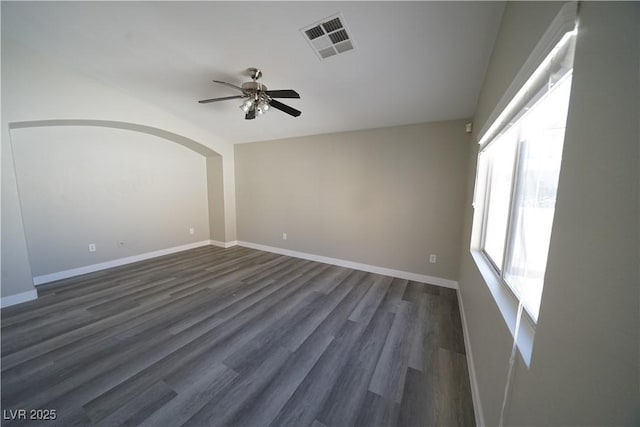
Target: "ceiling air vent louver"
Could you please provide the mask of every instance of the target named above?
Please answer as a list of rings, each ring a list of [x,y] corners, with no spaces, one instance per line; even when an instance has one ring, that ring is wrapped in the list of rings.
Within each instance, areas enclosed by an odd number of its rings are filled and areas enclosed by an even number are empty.
[[[336,44],[342,41],[348,40],[348,36],[346,31],[342,29],[340,30],[329,34],[329,37],[331,41],[335,44]]]
[[[312,40],[325,34],[321,27],[320,26],[316,26],[312,28],[305,31],[305,33],[310,40]]]
[[[332,48],[332,47],[328,47],[330,48],[323,49],[318,52],[323,59],[337,54],[335,49]]]
[[[326,32],[330,32],[335,31],[343,27],[339,17],[334,18],[330,20],[331,21],[323,22],[322,25]]]
[[[340,13],[334,15],[315,23],[300,30],[316,54],[321,60],[354,49],[355,45],[352,40],[344,22],[344,19]]]

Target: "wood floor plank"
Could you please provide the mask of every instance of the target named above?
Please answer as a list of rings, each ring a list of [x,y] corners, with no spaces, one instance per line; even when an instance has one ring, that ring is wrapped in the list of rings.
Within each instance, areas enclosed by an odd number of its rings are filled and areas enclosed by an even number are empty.
[[[291,352],[277,345],[264,355],[263,361],[258,365],[257,369],[243,376],[239,376],[230,386],[222,391],[188,420],[186,424],[193,426],[198,426],[209,427],[213,422],[217,425],[228,425],[230,420],[243,406],[246,401],[254,398],[269,382],[289,358]]]
[[[223,390],[227,389],[239,375],[221,363],[210,367],[202,372],[197,380],[186,387],[177,389],[178,395],[163,406],[141,423],[142,426],[151,427],[171,427],[181,425],[184,423]]]
[[[145,425],[150,426],[208,425],[324,427],[350,425],[367,426],[474,425],[474,416],[456,290],[240,247],[228,248],[203,247],[56,282],[38,288],[39,299],[0,310],[2,409],[55,408],[59,417],[55,421],[29,422],[29,426]],[[2,420],[2,426],[27,425],[19,420]]]
[[[303,302],[312,292],[303,286],[306,282],[302,280],[296,280],[299,284],[288,289],[289,291],[298,289],[299,293],[282,293],[272,305],[266,306],[264,301],[269,301],[269,297],[248,308],[258,313],[252,317],[246,315],[253,312],[249,311],[243,316],[233,317],[216,327],[213,331],[219,330],[218,341],[207,351],[193,357],[193,353],[189,354],[189,363],[166,374],[164,378],[169,383],[180,387],[180,383],[188,383],[195,380],[201,373],[205,369],[213,364],[222,362],[236,354],[242,349],[251,348],[251,343],[260,335],[271,329],[273,325],[277,324],[285,310],[296,307],[296,301]],[[252,358],[252,354],[247,352],[239,361]],[[278,297],[275,292],[270,297]],[[285,303],[292,303],[289,308]]]
[[[160,381],[151,386],[143,393],[136,396],[120,407],[95,425],[104,427],[109,426],[134,426],[138,425],[156,411],[177,396],[177,393],[164,382]]]
[[[437,416],[436,423],[439,425],[475,425],[467,371],[466,358],[463,354],[440,348],[438,354],[439,362],[438,366],[439,370],[438,383]]]
[[[84,332],[88,334],[68,344],[64,339],[66,335],[61,336],[59,341],[49,340],[44,343],[48,345],[45,349],[54,349],[29,360],[28,355],[20,354],[25,360],[22,364],[3,373],[3,379],[8,381],[15,380],[24,383],[25,378],[20,368],[24,365],[33,372],[41,367],[55,363],[55,370],[59,371],[68,367],[73,369],[89,360],[95,362],[104,359],[104,347],[114,351],[120,346],[129,347],[129,343],[120,339],[119,344],[113,345],[113,338],[126,336],[135,338],[137,335],[129,332],[141,324],[147,325],[142,331],[148,334],[142,344],[153,336],[148,330],[151,324],[158,331],[164,334],[163,323],[158,323],[159,319],[165,320],[166,315],[164,310],[151,310],[143,315],[131,318],[128,322],[117,324],[110,323],[111,328],[106,329],[102,328],[96,333]],[[170,307],[172,312],[183,309],[187,309],[195,303],[202,304],[207,304],[206,295],[212,293],[207,288],[191,296],[173,301],[162,308]],[[44,378],[36,376],[35,381],[40,381]],[[15,353],[2,360],[13,357]],[[92,372],[96,372],[95,368],[90,370]]]
[[[253,399],[245,401],[244,410],[236,413],[233,417],[228,420],[227,425],[236,426],[252,427],[260,425],[269,425],[306,377],[333,340],[333,337],[317,333],[311,335],[300,348],[291,354],[273,380],[258,394]]]
[[[39,387],[40,377],[34,377],[27,387],[20,387],[19,392],[12,393],[11,398],[16,399],[23,399],[35,407],[41,406],[52,400],[64,396],[68,399],[75,394],[89,396],[86,391],[82,392],[77,388],[85,388],[104,379],[108,382],[113,381],[117,378],[116,372],[122,372],[123,377],[129,375],[127,369],[134,370],[136,366],[144,364],[163,354],[169,354],[189,341],[190,336],[172,337],[160,327],[153,334],[147,333],[144,340],[133,340],[137,345],[118,346],[98,348],[100,357],[94,358],[84,358],[80,361],[73,358],[54,365],[46,379],[54,384],[50,387],[46,388]],[[204,295],[199,295],[199,302],[203,300]],[[147,355],[152,352],[153,358]],[[3,404],[6,398],[3,394]]]
[[[462,425],[460,424],[450,424],[450,418],[438,418],[440,394],[438,394],[436,382],[429,378],[430,373],[424,373],[408,367],[405,383],[405,387],[401,404],[399,408],[397,421],[395,424],[399,426],[410,426],[423,425],[428,426],[451,425]],[[446,399],[448,396],[441,396]]]
[[[385,398],[373,392],[367,391],[362,404],[358,412],[354,425],[358,427],[370,427],[374,426],[381,427],[389,427],[403,425],[397,423],[399,408],[399,404],[391,400]],[[420,419],[420,422],[413,424],[406,424],[407,427],[420,426],[429,426],[426,420]]]
[[[259,285],[248,288],[248,293],[239,292],[239,295],[233,295],[219,307],[219,310],[214,308],[192,320],[187,325],[182,325],[177,331],[175,323],[170,329],[170,333],[180,333],[183,331],[207,331],[242,314],[246,318],[252,312],[244,313],[244,310],[253,307],[265,300],[271,302],[283,297],[283,294],[287,294],[295,291],[305,283],[296,280],[297,276],[292,279],[289,279],[278,282],[265,281]],[[317,265],[315,272],[310,271],[311,277],[319,273]],[[300,298],[304,299],[305,295],[301,295]]]
[[[350,320],[367,324],[378,308],[378,307],[384,298],[393,280],[393,277],[382,276],[378,276],[371,287],[365,295],[360,301],[352,313],[349,317]]]
[[[341,302],[334,308],[326,319],[320,324],[319,328],[322,333],[334,336],[338,334],[350,315],[361,299],[367,292],[371,286],[373,281],[373,276],[364,272],[356,271],[349,275],[345,282],[344,286],[352,288]]]
[[[92,419],[100,419],[108,414],[110,409],[127,401],[131,396],[143,391],[156,380],[180,367],[179,363],[186,364],[191,363],[199,358],[214,358],[220,360],[228,355],[241,345],[256,335],[270,323],[275,321],[278,311],[277,304],[287,298],[295,295],[299,298],[303,298],[304,294],[294,294],[304,284],[304,280],[293,281],[244,310],[238,315],[220,324],[213,329],[205,329],[192,327],[176,335],[176,339],[181,338],[190,340],[162,358],[150,364],[142,371],[84,405],[85,409]],[[214,347],[218,350],[214,353],[209,353]]]
[[[347,283],[336,288],[325,297],[320,299],[310,307],[310,311],[287,328],[287,332],[280,345],[293,351],[296,351],[302,344],[331,314],[346,297],[352,289]]]
[[[438,332],[440,327],[439,316],[439,297],[427,293],[419,295],[418,303],[418,312],[415,323],[416,327],[415,333],[413,334],[408,366],[419,371],[424,372],[433,368],[431,361],[434,353],[438,348]]]
[[[177,298],[167,301],[161,301],[151,304],[141,306],[139,310],[135,310],[131,312],[125,312],[106,318],[102,318],[99,322],[79,327],[61,335],[55,336],[37,343],[27,348],[8,354],[2,354],[2,371],[10,369],[17,365],[49,353],[66,346],[82,345],[85,339],[99,339],[113,334],[113,330],[125,325],[130,324],[132,320],[137,321],[151,317],[161,317],[168,312],[173,312],[173,308],[177,305],[188,303],[193,298],[209,290],[201,289],[192,294],[181,298]]]
[[[439,314],[440,334],[439,332],[440,347],[463,354],[465,353],[463,334],[461,320],[457,298],[456,290],[443,288],[440,293]]]
[[[315,305],[324,300],[323,294],[314,291],[298,304],[285,311],[275,323],[266,328],[258,335],[226,358],[223,363],[239,373],[243,373],[247,371],[255,368],[256,362],[260,360],[266,348],[270,346],[277,345],[287,348],[293,352],[297,349],[291,349],[281,344],[287,338],[288,324],[298,324],[306,318],[314,309]]]
[[[363,402],[380,354],[385,343],[395,315],[387,311],[377,310],[367,328],[350,355],[349,360],[340,373],[340,380],[334,386],[316,419],[327,425],[353,425]]]
[[[411,338],[415,335],[417,311],[417,307],[412,303],[406,302],[397,313],[374,372],[369,386],[369,390],[382,396],[399,403],[401,402],[411,346]]]
[[[409,280],[404,279],[394,278],[381,304],[381,309],[395,313],[397,312],[399,308]]]
[[[57,407],[62,407],[70,405],[84,405],[89,400],[119,383],[156,360],[172,353],[194,338],[188,335],[177,337],[169,336],[162,328],[158,328],[157,334],[147,336],[144,340],[137,339],[138,345],[127,347],[119,352],[117,348],[104,348],[99,357],[86,362],[86,366],[79,365],[71,366],[66,372],[54,371],[51,386],[47,388],[28,389],[23,391],[30,397],[23,400],[28,405],[35,407],[42,407],[48,404]]]
[[[10,354],[52,337],[56,336],[85,325],[93,323],[100,317],[82,308],[75,308],[77,309],[69,310],[51,320],[52,324],[43,319],[31,322],[26,325],[22,325],[14,326],[2,332],[3,336],[7,339],[5,344],[2,349],[4,354]]]
[[[339,379],[339,374],[348,360],[348,355],[357,340],[364,331],[365,325],[347,320],[338,334],[321,357],[269,426],[309,426],[317,417],[332,388]]]

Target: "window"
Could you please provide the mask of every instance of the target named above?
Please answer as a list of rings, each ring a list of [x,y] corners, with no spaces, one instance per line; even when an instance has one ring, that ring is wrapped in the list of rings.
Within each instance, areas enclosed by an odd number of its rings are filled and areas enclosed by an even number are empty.
[[[481,247],[505,283],[522,303],[527,312],[536,320],[538,315],[552,227],[571,83],[571,74],[570,72],[550,90],[515,123],[489,143],[481,153],[479,161],[485,165],[485,193],[483,238]]]
[[[552,228],[571,86],[574,31],[564,35],[532,74],[481,138],[476,181],[474,228],[475,243],[472,248],[479,252],[490,267],[499,284],[519,303],[535,325],[539,313]]]
[[[517,144],[517,135],[511,128],[510,131],[498,137],[483,155],[482,161],[486,162],[488,170],[486,176],[486,184],[487,192],[485,212],[485,220],[483,246],[484,251],[497,269],[502,269],[510,209],[510,202],[512,189],[515,157]]]

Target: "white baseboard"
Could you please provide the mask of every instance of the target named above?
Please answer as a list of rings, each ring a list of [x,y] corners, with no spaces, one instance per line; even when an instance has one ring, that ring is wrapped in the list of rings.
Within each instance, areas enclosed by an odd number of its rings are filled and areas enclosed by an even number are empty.
[[[371,265],[291,250],[248,242],[242,241],[233,241],[225,242],[213,240],[206,240],[193,243],[132,256],[67,270],[34,277],[33,282],[36,286],[47,283],[132,263],[199,247],[208,245],[212,245],[224,248],[232,247],[236,245],[280,254],[339,266],[379,274],[441,286],[458,290],[458,283],[452,280]]]
[[[454,289],[458,289],[458,283],[452,280],[403,271],[354,262],[350,261],[301,252],[243,241],[238,241],[237,245],[255,249],[308,260],[354,269],[373,273],[426,283]]]
[[[157,257],[213,244],[211,240],[205,240],[165,249],[150,252],[132,256],[81,267],[48,274],[34,277],[33,282],[35,286],[55,281],[85,274],[120,266]]]
[[[457,294],[463,329],[465,348],[471,388],[472,398],[476,422],[476,427],[485,427],[485,421],[481,403],[475,368],[470,341],[468,327],[461,294],[461,292],[458,288]]]
[[[4,297],[0,298],[0,307],[2,308],[29,301],[32,300],[37,299],[38,295],[36,289],[25,292]]]
[[[210,240],[209,243],[214,246],[225,248],[236,246],[238,243],[237,241],[233,241],[225,242],[214,240]]]

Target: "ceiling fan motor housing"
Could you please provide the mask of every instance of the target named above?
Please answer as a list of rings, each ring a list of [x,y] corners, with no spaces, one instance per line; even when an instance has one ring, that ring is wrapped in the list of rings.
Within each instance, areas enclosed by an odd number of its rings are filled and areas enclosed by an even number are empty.
[[[267,89],[267,88],[264,84],[254,81],[250,81],[252,82],[247,82],[242,84],[242,89],[244,94],[250,96],[259,92],[268,90]]]

